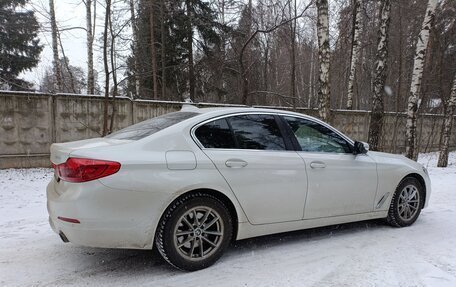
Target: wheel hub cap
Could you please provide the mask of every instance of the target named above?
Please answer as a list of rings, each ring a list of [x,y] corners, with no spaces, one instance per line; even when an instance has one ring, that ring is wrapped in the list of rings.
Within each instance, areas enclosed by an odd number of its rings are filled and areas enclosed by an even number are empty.
[[[418,189],[413,185],[409,185],[405,187],[402,190],[399,195],[399,200],[397,208],[398,213],[400,218],[405,221],[408,221],[414,218],[419,209],[420,205],[420,195]]]

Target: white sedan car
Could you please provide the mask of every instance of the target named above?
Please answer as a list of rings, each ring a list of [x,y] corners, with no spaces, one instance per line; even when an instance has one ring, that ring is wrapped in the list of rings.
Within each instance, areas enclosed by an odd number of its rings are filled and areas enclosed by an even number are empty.
[[[51,227],[65,242],[94,247],[150,249],[155,245],[163,257],[175,267],[186,270],[197,270],[213,265],[232,241],[269,234],[384,217],[392,226],[401,227],[411,225],[418,217],[422,208],[427,205],[431,193],[429,176],[423,166],[402,156],[369,151],[366,144],[355,142],[326,123],[309,116],[285,111],[251,108],[197,108],[188,105],[181,110],[138,123],[105,137],[51,145],[51,160],[55,168],[55,177],[47,186],[48,209]]]

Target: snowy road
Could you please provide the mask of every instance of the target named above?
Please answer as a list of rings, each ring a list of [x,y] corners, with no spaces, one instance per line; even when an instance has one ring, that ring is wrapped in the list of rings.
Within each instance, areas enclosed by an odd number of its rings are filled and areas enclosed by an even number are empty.
[[[154,251],[94,249],[65,244],[53,233],[48,225],[45,198],[45,187],[52,175],[50,169],[0,170],[0,286],[169,286],[413,286],[456,286],[456,153],[452,153],[450,160],[451,166],[445,169],[435,168],[435,154],[422,156],[419,161],[429,165],[433,190],[429,208],[423,210],[417,222],[412,227],[399,229],[386,226],[377,221],[363,222],[276,235],[241,241],[232,246],[217,264],[208,269],[192,273],[176,271],[161,260]]]

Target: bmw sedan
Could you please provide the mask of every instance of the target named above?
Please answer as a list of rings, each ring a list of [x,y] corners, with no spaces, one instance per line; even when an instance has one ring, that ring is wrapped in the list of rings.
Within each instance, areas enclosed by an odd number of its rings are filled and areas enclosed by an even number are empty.
[[[177,268],[191,271],[205,268],[216,262],[232,241],[275,233],[371,219],[382,218],[395,227],[407,227],[416,221],[421,211],[427,204],[431,193],[429,176],[423,166],[400,155],[368,151],[367,144],[352,140],[331,126],[310,116],[286,111],[252,108],[198,108],[185,105],[181,111],[170,113],[138,123],[104,137],[51,145],[51,158],[56,174],[47,187],[47,204],[51,228],[66,242],[93,247],[151,249],[155,245],[164,259]]]

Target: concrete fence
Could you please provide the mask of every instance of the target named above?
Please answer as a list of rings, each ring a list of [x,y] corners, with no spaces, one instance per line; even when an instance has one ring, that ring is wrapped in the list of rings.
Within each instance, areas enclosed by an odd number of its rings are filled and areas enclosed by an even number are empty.
[[[49,167],[49,149],[51,144],[55,142],[64,142],[95,137],[99,137],[102,129],[103,111],[103,97],[78,95],[60,94],[54,95],[37,93],[9,92],[0,91],[0,168],[41,167]],[[171,101],[157,101],[133,100],[126,98],[118,98],[115,102],[116,111],[114,121],[114,131],[138,122],[166,113],[179,110],[183,103]],[[332,124],[353,139],[367,141],[370,113],[365,111],[334,110]],[[385,118],[383,135],[381,145],[383,151],[398,153],[403,152],[405,148],[405,122],[406,118],[404,114],[387,113]],[[420,145],[420,151],[434,151],[438,149],[443,115],[424,114],[419,116],[418,125],[418,141]],[[296,108],[297,112],[315,116],[318,112],[312,109]],[[208,103],[197,103],[197,107],[230,106],[220,104]],[[456,149],[456,131],[454,126],[451,141],[451,148]],[[291,109],[282,107],[271,107],[282,109]]]

